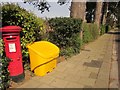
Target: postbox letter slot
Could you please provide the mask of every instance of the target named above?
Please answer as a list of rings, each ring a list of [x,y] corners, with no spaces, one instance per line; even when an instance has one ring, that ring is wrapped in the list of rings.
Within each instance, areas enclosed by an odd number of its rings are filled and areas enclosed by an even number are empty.
[[[7,41],[16,41],[16,37],[12,37],[14,38],[6,38]]]

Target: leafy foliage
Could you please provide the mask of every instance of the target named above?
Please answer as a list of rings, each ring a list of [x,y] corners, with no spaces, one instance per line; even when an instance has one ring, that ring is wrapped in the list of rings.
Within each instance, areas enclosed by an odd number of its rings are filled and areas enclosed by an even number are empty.
[[[10,81],[8,67],[10,59],[6,58],[4,54],[4,50],[3,43],[2,39],[0,39],[0,88],[3,90],[4,90],[9,87],[9,81]]]
[[[24,3],[28,3],[33,5],[39,9],[37,10],[40,10],[42,14],[45,10],[49,11],[50,5],[46,0],[41,0],[43,1],[39,0],[24,0]]]
[[[86,2],[86,17],[87,23],[90,23],[94,22],[95,16],[95,14],[96,2]]]
[[[84,23],[82,24],[83,30],[83,42],[86,43],[87,43],[93,40],[93,38],[90,32],[89,27],[87,24],[88,23]]]
[[[115,28],[113,27],[117,25],[115,24],[119,24],[120,12],[120,1],[115,1],[117,2],[109,2],[108,12],[107,15],[106,20],[106,24],[111,26],[113,28]],[[117,20],[119,22],[115,23],[116,20]],[[115,19],[116,17],[117,19]]]
[[[24,0],[24,3],[28,3],[33,5],[35,7],[40,11],[41,11],[42,14],[44,12],[47,11],[49,12],[50,7],[51,7],[48,1],[46,0]],[[59,0],[56,2],[60,5],[64,5],[67,1],[68,0]]]
[[[68,1],[66,0],[58,0],[58,2],[57,3],[61,5],[63,5]]]
[[[62,55],[71,56],[72,54],[79,53],[81,40],[80,41],[80,36],[79,32],[80,34],[82,20],[81,19],[65,18],[53,18],[48,21],[51,27],[54,31],[49,33],[49,41],[53,42],[55,44],[61,49],[61,53],[60,54]]]
[[[28,63],[28,52],[26,46],[28,43],[32,43],[32,42],[41,40],[42,38],[41,39],[41,34],[42,30],[46,27],[43,26],[44,21],[41,19],[37,17],[33,14],[29,12],[24,9],[20,8],[18,5],[12,4],[6,4],[2,6],[2,26],[13,25],[21,26],[22,28],[22,30],[20,34],[21,38],[22,53],[23,55],[22,54],[24,62],[24,63]]]
[[[106,31],[106,25],[101,25],[100,29],[101,31],[100,30],[100,35],[103,35]]]
[[[97,30],[99,30],[96,24],[90,23],[84,23],[82,24],[83,32],[83,43],[87,43],[96,39],[97,39],[97,38],[99,35],[99,31]]]
[[[120,9],[120,1],[115,1],[117,2],[109,2],[109,9],[108,7],[109,12],[115,15],[116,16],[120,15],[118,14]]]

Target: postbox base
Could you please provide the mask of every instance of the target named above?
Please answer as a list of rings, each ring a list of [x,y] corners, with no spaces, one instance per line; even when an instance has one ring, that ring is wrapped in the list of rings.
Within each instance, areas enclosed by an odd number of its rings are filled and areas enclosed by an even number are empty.
[[[9,77],[13,80],[12,81],[16,82],[20,82],[24,80],[25,76],[25,74],[23,73],[17,76],[11,76]]]

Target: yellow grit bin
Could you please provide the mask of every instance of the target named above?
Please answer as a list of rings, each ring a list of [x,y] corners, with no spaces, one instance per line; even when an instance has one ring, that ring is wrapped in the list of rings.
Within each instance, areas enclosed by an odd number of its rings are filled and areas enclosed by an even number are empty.
[[[47,72],[51,72],[56,66],[57,62],[57,59],[59,55],[60,50],[59,49],[56,45],[50,42],[46,41],[37,41],[39,42],[35,42],[31,44],[27,45],[27,46],[29,53],[30,59],[30,63],[31,71],[34,71],[35,75],[39,76],[43,76],[46,75]]]

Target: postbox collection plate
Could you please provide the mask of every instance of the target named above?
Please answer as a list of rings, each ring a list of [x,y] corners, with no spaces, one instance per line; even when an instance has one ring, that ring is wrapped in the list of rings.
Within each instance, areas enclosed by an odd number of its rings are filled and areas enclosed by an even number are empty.
[[[9,52],[16,52],[16,47],[15,43],[10,43],[8,44],[9,48]]]

